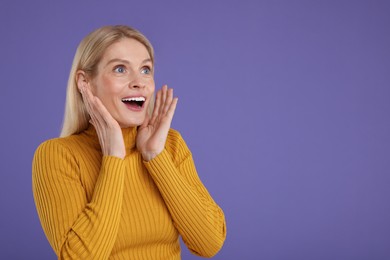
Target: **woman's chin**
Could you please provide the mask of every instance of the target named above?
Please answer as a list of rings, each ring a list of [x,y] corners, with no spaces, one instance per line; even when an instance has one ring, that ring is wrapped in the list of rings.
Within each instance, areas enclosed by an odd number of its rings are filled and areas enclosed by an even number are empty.
[[[137,127],[138,126],[142,125],[142,124],[144,121],[144,119],[137,119],[139,120],[134,119],[132,120],[119,120],[121,121],[117,120],[117,121],[121,128]]]

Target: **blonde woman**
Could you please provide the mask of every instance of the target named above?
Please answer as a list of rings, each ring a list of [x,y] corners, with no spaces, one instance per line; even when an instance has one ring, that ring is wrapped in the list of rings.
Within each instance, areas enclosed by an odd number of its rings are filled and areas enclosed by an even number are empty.
[[[125,26],[107,26],[98,29],[83,39],[77,50],[69,77],[64,121],[61,137],[44,142],[37,148],[33,161],[33,192],[38,214],[44,231],[54,251],[60,259],[180,259],[179,234],[190,251],[197,255],[208,257],[215,255],[223,245],[226,234],[224,214],[220,207],[215,203],[198,177],[190,151],[179,133],[170,127],[178,99],[173,97],[173,90],[163,86],[155,96],[153,48],[145,36],[135,29]]]

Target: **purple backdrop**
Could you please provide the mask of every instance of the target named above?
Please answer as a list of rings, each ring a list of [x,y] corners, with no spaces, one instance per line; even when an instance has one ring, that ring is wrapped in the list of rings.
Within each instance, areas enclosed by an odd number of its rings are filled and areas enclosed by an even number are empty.
[[[62,121],[67,77],[77,44],[91,30],[106,24],[127,24],[138,28],[148,36],[156,48],[157,86],[167,83],[180,99],[173,126],[181,132],[193,152],[200,176],[215,199],[224,209],[227,219],[228,235],[224,248],[214,259],[265,259],[269,260],[292,259],[390,259],[390,40],[390,1],[140,1],[136,3],[122,0],[112,1],[5,1],[0,1],[0,85],[1,151],[0,178],[1,212],[0,259],[56,259],[39,224],[31,191],[31,162],[34,151],[40,142],[58,135]],[[183,248],[183,259],[198,259]]]

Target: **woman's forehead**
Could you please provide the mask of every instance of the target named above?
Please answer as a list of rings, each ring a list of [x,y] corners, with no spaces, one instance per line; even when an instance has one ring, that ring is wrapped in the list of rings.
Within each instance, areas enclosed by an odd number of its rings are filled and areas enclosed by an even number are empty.
[[[112,44],[107,48],[103,54],[102,59],[102,63],[107,63],[113,60],[124,60],[130,63],[143,63],[148,60],[152,61],[151,60],[150,54],[145,46],[140,42],[134,39],[130,38],[124,38]]]

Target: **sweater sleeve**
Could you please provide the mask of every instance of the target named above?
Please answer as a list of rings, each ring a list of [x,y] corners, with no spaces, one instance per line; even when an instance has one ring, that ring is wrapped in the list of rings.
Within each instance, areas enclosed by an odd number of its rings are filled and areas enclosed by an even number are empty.
[[[54,139],[41,144],[35,152],[32,169],[32,179],[34,199],[39,217],[46,236],[59,259],[108,259],[115,241],[119,226],[123,195],[124,173],[124,164],[122,159],[109,156],[103,157],[99,175],[91,201],[87,201],[86,193],[80,181],[80,170],[76,159],[69,149]]]
[[[144,163],[161,193],[174,221],[175,225],[182,237],[184,242],[192,253],[206,257],[210,257],[216,254],[221,248],[224,242],[226,235],[226,225],[223,211],[214,201],[199,178],[190,151],[178,132],[171,129],[165,149],[160,154],[150,161]]]

